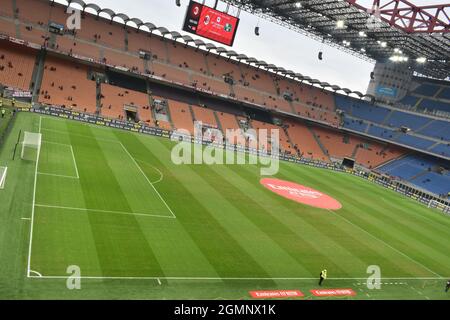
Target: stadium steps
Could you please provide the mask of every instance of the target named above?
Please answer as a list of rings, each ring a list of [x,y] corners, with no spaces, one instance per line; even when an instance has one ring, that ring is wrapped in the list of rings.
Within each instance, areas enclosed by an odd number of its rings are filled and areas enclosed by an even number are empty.
[[[188,105],[189,110],[192,120],[193,124],[196,120],[196,119],[194,111],[191,104]]]
[[[126,28],[124,28],[124,47],[125,51],[127,51],[128,53],[129,48],[128,44],[129,44],[128,36],[128,32]]]
[[[329,154],[327,150],[323,144],[322,143],[320,139],[316,134],[310,125],[307,124],[306,126],[307,128],[310,132],[319,146],[324,155],[332,162]]]
[[[223,128],[218,115],[217,115],[216,111],[213,111],[213,114],[219,129],[223,134],[224,135],[227,133],[225,132],[224,132]]]
[[[168,100],[166,100],[166,109],[167,117],[168,119],[172,129],[174,130],[176,129],[174,124],[172,118],[171,114]]]
[[[351,158],[354,159],[356,158],[356,155],[360,147],[360,145],[358,144],[356,144],[354,149],[351,155]]]
[[[56,34],[52,33],[50,33],[49,41],[48,43],[51,49],[52,48],[56,48],[57,44],[57,38]]]
[[[381,123],[382,125],[386,125],[392,116],[395,111],[396,110],[391,110],[385,118]]]
[[[292,101],[288,101],[288,103],[290,107],[292,113],[295,114],[296,114],[296,111]]]
[[[426,149],[429,151],[436,147],[437,146],[443,142],[437,142],[428,148]]]
[[[101,96],[102,98],[101,84],[103,82],[99,81],[98,80],[97,75],[95,78],[96,86],[96,112],[99,116],[101,113],[102,103]]]
[[[30,86],[30,89],[32,89],[32,101],[36,103],[37,102],[38,102],[44,71],[45,60],[46,56],[46,50],[42,50],[37,54],[36,58],[36,62],[33,70],[32,75]],[[34,85],[32,88],[32,83],[34,83]]]
[[[207,54],[204,54],[203,57],[205,63],[207,74],[207,75],[211,76],[212,75],[209,65],[207,57]]]
[[[149,63],[149,60],[145,59],[142,59],[143,61],[144,70],[149,71],[151,70]]]
[[[298,148],[296,149],[289,134],[289,130],[284,126],[281,126],[281,127],[285,133],[287,138],[288,138],[288,141],[293,151],[294,150],[297,154],[297,156],[301,157],[301,154],[299,149]]]
[[[433,97],[435,99],[440,99],[439,97],[442,92],[447,88],[444,87],[440,87],[440,88]]]
[[[407,180],[407,181],[411,182],[427,174],[428,173],[430,172],[428,170],[424,170],[422,171],[416,175]]]
[[[417,133],[421,133],[419,132],[421,131],[428,127],[432,124],[436,122],[436,120],[432,120],[428,122],[428,123],[414,131]]]

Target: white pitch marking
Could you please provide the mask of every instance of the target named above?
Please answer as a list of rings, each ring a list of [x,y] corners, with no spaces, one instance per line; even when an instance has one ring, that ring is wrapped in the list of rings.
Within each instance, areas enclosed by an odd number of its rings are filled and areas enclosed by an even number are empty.
[[[30,273],[33,273],[37,275],[37,277],[42,278],[43,277],[42,274],[36,271],[32,270],[30,270]]]
[[[399,250],[393,247],[387,243],[383,240],[377,237],[359,226],[353,223],[352,222],[341,215],[338,214],[331,210],[327,210],[330,212],[334,215],[342,219],[353,226],[359,229],[373,238],[377,240],[393,250],[400,254],[409,259],[418,265],[419,265],[431,273],[437,276],[442,279],[442,276],[432,270],[421,263],[412,258]]]
[[[121,277],[95,276],[82,276],[74,278],[85,279],[105,279],[112,280],[116,279],[121,280],[155,280],[159,279],[168,280],[175,280],[198,281],[218,281],[225,280],[248,281],[252,281],[271,280],[278,281],[276,280],[285,281],[310,280],[317,280],[317,278],[310,278],[306,277],[292,278],[251,278],[241,277],[243,278],[235,277],[231,278],[209,277],[148,277],[141,277],[125,276]],[[417,280],[440,280],[443,278],[391,278],[394,279]],[[368,278],[326,278],[329,280],[365,280]],[[44,276],[41,278],[56,279],[66,279],[68,276]],[[32,279],[36,277],[31,276]]]
[[[31,220],[31,219],[26,217],[22,217],[21,220]]]
[[[58,177],[72,179],[79,179],[79,177],[75,176],[70,176],[55,174],[46,173],[42,172],[38,172],[39,175],[53,176]]]
[[[76,175],[79,180],[79,173],[77,165],[75,158],[75,157],[72,145],[70,145],[71,153],[72,153],[72,157],[75,167]]]
[[[122,143],[120,143],[120,144],[125,151],[135,164],[141,173],[153,189],[157,194],[161,200],[165,205],[173,216],[173,218],[176,218],[176,216],[163,198],[154,186],[150,181],[141,168],[133,157]]]
[[[35,204],[36,194],[37,176],[37,172],[39,161],[40,152],[40,148],[39,147],[37,154],[36,164],[35,169],[34,179],[33,194],[32,205],[31,222],[29,240],[28,260],[27,267],[27,276],[30,276],[31,257],[32,247],[33,230],[34,222]],[[39,133],[41,133],[42,120],[42,116],[40,116],[39,119]]]
[[[147,165],[152,167],[154,169],[160,174],[160,178],[156,181],[155,182],[151,182],[153,185],[158,183],[162,181],[164,177],[163,173],[156,167],[144,161],[137,159],[135,159],[136,161],[141,162]]]
[[[36,207],[52,208],[79,211],[87,211],[105,213],[119,214],[126,215],[131,215],[149,217],[153,217],[170,219],[174,219],[175,217],[170,216],[158,215],[142,213],[131,212],[115,211],[97,209],[83,208],[72,207],[58,206],[49,205],[41,204],[35,204]]]
[[[52,132],[63,134],[71,135],[76,136],[82,137],[93,140],[108,142],[115,143],[120,143],[119,141],[110,139],[107,139],[96,137],[80,134],[74,133],[70,133],[66,131],[51,129],[46,128],[42,128],[42,130]]]

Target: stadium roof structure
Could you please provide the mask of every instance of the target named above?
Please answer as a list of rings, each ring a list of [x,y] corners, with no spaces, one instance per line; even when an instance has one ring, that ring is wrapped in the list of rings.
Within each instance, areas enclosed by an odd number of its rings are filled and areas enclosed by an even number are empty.
[[[405,57],[409,58],[398,63],[408,63],[413,70],[423,75],[439,79],[447,79],[450,75],[450,4],[419,6],[415,5],[409,0],[221,0],[227,3],[268,20],[311,37],[364,59],[372,60],[383,62],[396,57],[400,58]],[[372,7],[366,8],[368,2],[374,3]]]

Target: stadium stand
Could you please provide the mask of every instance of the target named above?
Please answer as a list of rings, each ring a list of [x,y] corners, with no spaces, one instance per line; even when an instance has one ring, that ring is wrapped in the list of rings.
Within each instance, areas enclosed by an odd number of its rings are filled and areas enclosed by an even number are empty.
[[[438,159],[428,156],[417,154],[412,154],[393,161],[377,169],[379,171],[411,183],[420,188],[446,198],[450,189],[450,176],[448,164]]]
[[[92,80],[88,79],[88,67],[79,64],[71,63],[67,63],[67,60],[62,59],[50,56],[47,56],[44,71],[40,93],[39,102],[71,109],[92,113],[96,113],[96,82]]]
[[[286,120],[285,123],[288,127],[288,131],[295,149],[299,151],[302,156],[306,158],[320,160],[324,162],[330,162],[329,158],[324,152],[321,148],[313,134],[308,127],[304,124],[299,122],[295,122],[291,120]]]
[[[128,106],[136,109],[137,119],[153,126],[153,121],[149,104],[149,96],[143,93],[121,88],[107,84],[101,84],[101,115],[102,115],[108,118],[113,118],[126,119],[126,113],[124,107]]]
[[[166,129],[183,128],[193,133],[193,121],[198,120],[224,131],[228,128],[280,129],[280,146],[282,151],[291,154],[299,154],[306,158],[328,162],[345,158],[353,158],[359,164],[371,169],[402,156],[407,152],[402,148],[334,129],[341,126],[345,129],[445,156],[450,156],[448,140],[450,127],[448,121],[418,113],[372,104],[366,101],[337,94],[270,73],[219,55],[212,54],[154,35],[128,27],[85,12],[83,22],[90,27],[73,34],[48,36],[47,25],[51,22],[63,23],[67,16],[62,7],[56,4],[49,8],[47,1],[35,0],[32,6],[26,6],[31,0],[17,0],[19,11],[18,29],[14,24],[12,8],[2,7],[0,20],[1,32],[20,37],[31,42],[43,45],[72,56],[71,60],[61,58],[54,54],[46,55],[38,102],[95,114],[98,110],[105,117],[122,119],[126,117],[125,105],[137,115],[136,119],[149,125]],[[126,86],[131,78],[119,80],[116,76],[110,84],[101,83],[98,87],[90,75],[92,68],[77,60],[80,56],[88,58],[102,72],[113,69],[100,65],[105,64],[128,69],[130,78],[133,73],[150,74],[166,80],[237,99],[240,103],[217,109],[201,107],[190,92],[191,102],[177,99],[168,88],[167,94],[153,97],[168,102],[168,107],[157,111],[162,113],[155,119],[156,110],[150,105],[151,97],[146,93],[144,81]],[[0,71],[0,83],[29,91],[36,62],[36,51],[8,44],[0,48],[3,56],[0,65],[12,65]],[[403,100],[419,108],[428,102],[441,103],[450,92],[448,87],[428,83],[419,86]],[[243,102],[257,104],[267,113],[283,113],[284,128],[271,123],[272,116],[252,120],[245,115]],[[331,127],[318,126],[293,117],[285,118],[288,114],[293,114]],[[403,125],[412,130],[407,133],[398,132]],[[336,113],[337,108],[345,112],[342,118]],[[245,145],[245,137],[240,137],[238,144]],[[49,15],[37,15],[33,10],[37,12],[47,11]],[[141,50],[149,55],[144,60],[140,54]],[[230,77],[232,84],[226,83],[224,77]]]
[[[175,100],[170,100],[169,98],[168,103],[171,115],[175,128],[179,129],[183,129],[187,130],[192,134],[194,133],[193,120],[192,115],[190,110],[189,105],[179,102]]]
[[[29,90],[31,85],[31,81],[33,69],[34,69],[36,52],[33,50],[6,43],[7,42],[1,42],[0,49],[0,82],[1,84],[24,90]]]

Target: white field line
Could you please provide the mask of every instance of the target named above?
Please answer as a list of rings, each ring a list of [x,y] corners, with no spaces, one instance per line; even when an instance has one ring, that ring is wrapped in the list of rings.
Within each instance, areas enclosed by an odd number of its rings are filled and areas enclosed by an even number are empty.
[[[30,273],[33,273],[37,275],[37,277],[41,278],[42,276],[43,275],[38,272],[33,270],[30,270]]]
[[[168,209],[174,218],[176,218],[176,216],[163,198],[154,186],[150,181],[143,171],[139,165],[133,157],[122,143],[120,143],[120,144],[125,151],[132,160],[141,173],[149,184],[157,194],[158,196]]]
[[[71,278],[86,279],[99,280],[103,279],[112,280],[172,280],[199,281],[221,281],[225,280],[242,281],[262,281],[266,280],[283,281],[287,281],[318,280],[318,278],[302,277],[280,277],[268,278],[246,277],[223,277],[225,278],[217,277],[162,277],[158,276],[150,277],[152,276],[147,277],[119,276],[114,277],[102,276],[83,276],[75,277],[70,275],[58,276],[47,276],[43,275],[38,277],[29,275],[29,278],[57,279],[66,279],[70,276]],[[412,281],[421,280],[442,280],[442,278],[417,278],[405,277],[403,278],[382,278],[385,280],[414,280]],[[327,278],[327,280],[347,281],[348,280],[367,280],[367,278]]]
[[[108,213],[126,215],[140,216],[147,217],[153,217],[160,218],[173,219],[176,218],[172,216],[162,215],[149,214],[136,212],[130,212],[116,211],[106,210],[96,209],[84,208],[70,207],[60,206],[41,204],[35,204],[36,207],[51,208],[62,209],[66,210],[79,211],[87,211],[103,213]]]
[[[93,140],[101,141],[115,143],[120,143],[119,141],[110,139],[107,139],[85,135],[74,133],[68,133],[70,132],[59,130],[44,128],[42,128],[43,131],[47,131],[52,132],[69,135],[70,134],[70,135],[82,137]]]
[[[79,179],[79,173],[77,165],[75,158],[73,149],[72,145],[70,145],[71,153],[72,153],[72,157],[75,168],[76,173],[76,177]]]
[[[28,258],[27,269],[27,275],[30,276],[31,255],[32,249],[33,228],[34,224],[35,202],[36,198],[36,194],[37,176],[38,176],[37,172],[39,161],[40,152],[40,148],[39,147],[37,154],[37,156],[35,168],[34,179],[33,194],[32,205],[31,222],[29,240]],[[39,133],[41,133],[42,117],[41,115],[39,118]]]
[[[442,278],[442,276],[432,270],[421,263],[417,261],[401,251],[393,247],[383,240],[377,237],[359,226],[353,223],[352,222],[341,215],[338,214],[331,210],[327,210],[330,212],[334,215],[337,216],[356,228],[357,228],[365,233],[374,239],[382,243],[386,246],[400,254],[415,263],[423,268],[429,272],[439,277],[440,278]]]
[[[70,176],[55,174],[46,173],[42,172],[38,172],[39,175],[42,175],[51,176],[64,178],[71,179],[79,179],[79,177],[75,176]]]
[[[137,161],[145,164],[151,167],[155,170],[160,174],[160,178],[157,181],[151,182],[153,185],[158,183],[162,181],[164,179],[164,175],[163,174],[158,168],[144,161],[138,159],[134,159]]]
[[[42,172],[38,172],[39,175],[43,175],[59,177],[64,178],[75,179],[79,179],[79,175],[77,166],[74,154],[73,148],[71,144],[67,144],[55,142],[47,141],[42,141],[45,143],[63,146],[70,148],[72,156],[74,166],[75,170],[76,176],[72,176],[56,174]]]

